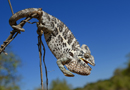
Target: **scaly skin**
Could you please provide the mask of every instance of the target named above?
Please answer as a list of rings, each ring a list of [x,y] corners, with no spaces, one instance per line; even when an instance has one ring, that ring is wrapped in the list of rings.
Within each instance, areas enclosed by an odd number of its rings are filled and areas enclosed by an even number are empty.
[[[12,27],[16,27],[15,26],[16,21],[24,17],[29,17],[33,14],[37,14],[38,15],[33,18],[37,18],[39,20],[39,24],[37,24],[38,28],[42,30],[43,30],[45,39],[47,43],[48,46],[53,54],[57,59],[57,64],[58,66],[65,76],[73,77],[74,75],[70,72],[73,72],[82,75],[89,75],[92,69],[88,66],[88,63],[94,66],[95,64],[94,57],[92,56],[90,51],[87,45],[82,45],[81,48],[78,42],[72,33],[65,24],[58,19],[53,16],[49,14],[48,14],[40,9],[34,8],[28,8],[30,9],[25,9],[20,11],[16,13],[10,18],[9,22]],[[64,66],[65,64],[66,66],[69,70],[66,70]]]

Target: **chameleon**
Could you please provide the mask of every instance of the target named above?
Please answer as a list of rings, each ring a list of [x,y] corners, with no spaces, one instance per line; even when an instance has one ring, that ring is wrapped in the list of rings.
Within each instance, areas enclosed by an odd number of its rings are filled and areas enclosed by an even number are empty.
[[[27,17],[32,17],[33,13],[34,14],[36,15],[32,18],[35,18],[39,20],[39,21],[37,24],[38,29],[42,30],[44,34],[45,40],[49,48],[52,53],[56,58],[57,60],[57,64],[59,68],[63,73],[66,76],[70,77],[74,77],[74,74],[72,73],[76,73],[80,75],[88,75],[90,74],[92,69],[88,64],[95,66],[95,62],[94,58],[91,54],[91,52],[88,46],[84,44],[81,47],[77,40],[69,29],[62,21],[51,15],[45,12],[40,8],[29,8],[27,9],[26,9],[19,11],[12,16],[11,17],[9,20],[9,23],[13,29],[16,29],[20,31],[24,31],[25,30],[21,27],[19,27],[16,25],[16,21],[22,18]],[[68,70],[66,69],[67,67],[68,69]]]

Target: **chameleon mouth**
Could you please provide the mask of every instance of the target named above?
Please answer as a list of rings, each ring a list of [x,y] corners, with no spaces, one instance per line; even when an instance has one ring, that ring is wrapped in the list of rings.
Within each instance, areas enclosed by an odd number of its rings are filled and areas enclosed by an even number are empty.
[[[90,72],[92,69],[88,64],[88,63],[92,65],[92,63],[87,61],[88,60],[86,60],[82,58],[80,59],[82,60],[88,65]]]

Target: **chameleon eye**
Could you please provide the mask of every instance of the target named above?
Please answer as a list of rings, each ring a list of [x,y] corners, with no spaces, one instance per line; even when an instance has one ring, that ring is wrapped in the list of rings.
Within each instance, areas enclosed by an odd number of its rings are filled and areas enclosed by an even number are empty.
[[[85,53],[84,56],[85,58],[89,58],[90,54],[89,53]]]

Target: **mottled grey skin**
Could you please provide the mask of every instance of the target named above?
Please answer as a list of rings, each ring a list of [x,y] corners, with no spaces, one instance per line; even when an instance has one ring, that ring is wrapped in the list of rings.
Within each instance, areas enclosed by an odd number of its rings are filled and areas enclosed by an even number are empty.
[[[9,21],[9,22],[11,26],[15,25],[16,21],[21,18],[26,17],[27,17],[33,14],[37,14],[37,17],[33,17],[36,18],[39,20],[39,24],[37,25],[40,30],[43,30],[45,39],[47,43],[48,46],[53,54],[57,59],[57,64],[65,76],[69,76],[71,77],[75,76],[70,72],[73,72],[82,75],[89,75],[91,71],[91,69],[88,65],[88,63],[94,66],[95,64],[94,57],[92,56],[90,51],[87,45],[82,45],[81,48],[78,42],[72,33],[65,24],[58,19],[48,14],[40,9],[32,8],[28,9],[26,9],[18,12],[11,17]],[[69,70],[66,70],[64,66],[65,64],[66,66]]]

